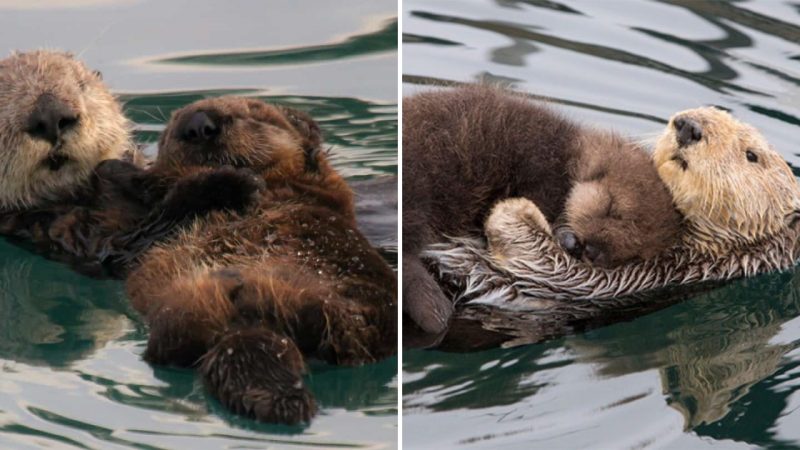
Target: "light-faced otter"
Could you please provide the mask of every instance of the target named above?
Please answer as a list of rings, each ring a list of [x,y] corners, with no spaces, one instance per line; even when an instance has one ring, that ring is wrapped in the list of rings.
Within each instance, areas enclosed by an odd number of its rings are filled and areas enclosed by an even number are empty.
[[[67,53],[34,51],[27,53],[16,53],[0,61],[0,209],[6,210],[35,207],[50,201],[62,200],[78,193],[88,182],[94,168],[103,160],[123,157],[123,153],[134,150],[129,135],[129,125],[122,112],[120,105],[101,80],[99,73],[92,71]]]
[[[477,239],[460,239],[432,248],[426,253],[447,279],[455,283],[469,299],[526,308],[530,299],[574,299],[619,297],[665,286],[743,277],[792,267],[800,257],[800,189],[788,165],[754,128],[715,108],[708,107],[679,112],[671,118],[654,151],[654,161],[659,174],[672,193],[677,208],[686,219],[679,243],[652,259],[608,269],[589,265],[570,257],[554,240],[537,205],[527,199],[511,199],[497,204],[487,222],[488,248]]]
[[[227,97],[199,101],[175,112],[161,138],[159,155],[151,171],[178,183],[202,170],[212,170],[227,165],[256,174],[263,183],[260,195],[245,213],[214,211],[200,217],[142,255],[125,283],[132,305],[143,315],[151,330],[144,359],[155,363],[198,368],[212,395],[232,411],[267,422],[295,423],[309,420],[317,410],[313,397],[302,382],[306,356],[320,358],[330,363],[352,365],[370,362],[392,355],[396,349],[396,281],[394,273],[356,228],[352,193],[343,178],[328,163],[317,124],[304,113],[250,99]],[[195,190],[184,190],[173,205],[206,201]]]
[[[445,240],[445,236],[482,235],[484,223],[492,206],[499,200],[514,197],[526,198],[537,205],[546,222],[556,227],[559,241],[570,253],[600,266],[613,267],[628,261],[649,259],[674,243],[680,229],[680,216],[673,206],[670,194],[656,173],[649,155],[634,143],[612,133],[585,128],[526,98],[497,88],[479,85],[447,91],[430,92],[403,99],[403,169],[404,173],[403,254],[404,312],[426,333],[439,333],[445,328],[453,307],[419,256],[429,245]]]

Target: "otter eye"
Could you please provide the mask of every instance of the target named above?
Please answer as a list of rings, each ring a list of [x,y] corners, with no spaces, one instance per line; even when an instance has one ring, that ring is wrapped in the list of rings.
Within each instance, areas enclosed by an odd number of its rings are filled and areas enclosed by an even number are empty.
[[[746,152],[746,156],[748,161],[753,163],[757,163],[758,161],[758,156],[751,150],[747,150]]]

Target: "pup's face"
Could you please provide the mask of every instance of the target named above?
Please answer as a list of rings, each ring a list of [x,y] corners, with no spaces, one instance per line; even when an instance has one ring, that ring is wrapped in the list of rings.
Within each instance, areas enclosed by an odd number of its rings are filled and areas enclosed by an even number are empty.
[[[291,177],[314,167],[322,161],[320,131],[316,123],[304,113],[288,108],[268,104],[256,99],[229,96],[202,100],[191,104],[173,113],[172,117],[160,140],[156,168],[175,171],[194,166],[223,166],[246,167],[266,176]]]
[[[577,242],[570,242],[563,232],[558,233],[562,246],[571,251],[578,250],[577,254],[591,264],[608,268],[615,267],[630,261],[651,259],[676,243],[680,228],[680,216],[673,207],[669,193],[663,185],[655,185],[647,180],[628,183],[603,180],[576,184],[570,194],[565,210],[568,224],[567,231],[573,232]]]
[[[119,104],[103,83],[99,74],[90,70],[67,54],[42,51],[15,54],[0,61],[0,207],[7,208],[27,207],[63,197],[87,181],[94,167],[102,160],[120,157],[130,146],[129,127]]]
[[[676,206],[688,220],[709,224],[723,236],[735,239],[753,240],[778,232],[784,227],[795,224],[800,206],[800,189],[788,165],[755,128],[738,121],[726,112],[712,107],[706,107],[679,112],[671,118],[655,149],[654,160],[660,176],[672,193]]]

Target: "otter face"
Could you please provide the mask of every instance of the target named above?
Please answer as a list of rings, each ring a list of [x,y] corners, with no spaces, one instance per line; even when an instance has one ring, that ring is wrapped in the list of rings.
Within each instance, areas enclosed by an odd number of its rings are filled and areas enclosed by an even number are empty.
[[[91,71],[68,54],[43,51],[17,53],[0,61],[0,208],[30,207],[48,201],[66,197],[88,180],[92,170],[102,160],[120,157],[130,146],[128,123],[122,113],[120,105],[107,89],[97,73]]]
[[[726,112],[712,107],[704,107],[680,112],[674,115],[656,145],[653,158],[659,174],[671,192],[676,206],[689,223],[706,228],[720,240],[739,242],[751,242],[779,232],[789,226],[794,226],[800,207],[800,189],[788,165],[755,128],[738,121]]]
[[[315,167],[320,161],[321,133],[316,123],[304,113],[288,108],[268,104],[256,99],[227,96],[198,101],[174,112],[166,129],[162,134],[155,169],[168,171],[193,166],[223,166],[246,167],[263,174],[273,174],[277,176],[291,176]]]
[[[648,260],[675,244],[680,228],[680,217],[672,205],[669,193],[659,181],[633,175],[630,179],[608,179],[576,183],[571,191],[565,207],[566,223],[556,234],[560,244],[575,257],[581,258],[593,265],[610,268],[635,260]]]

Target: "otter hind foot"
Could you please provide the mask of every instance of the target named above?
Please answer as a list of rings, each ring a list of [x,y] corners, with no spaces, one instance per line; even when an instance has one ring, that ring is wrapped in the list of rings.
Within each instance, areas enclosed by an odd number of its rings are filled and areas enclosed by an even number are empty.
[[[433,335],[439,335],[444,333],[448,327],[450,319],[455,309],[452,301],[445,296],[439,285],[418,257],[410,255],[403,255],[403,311],[423,332]]]
[[[310,421],[317,411],[316,403],[312,394],[305,386],[302,378],[305,368],[303,357],[296,345],[290,338],[262,328],[255,327],[227,332],[202,358],[200,370],[205,383],[212,395],[233,412],[262,422],[294,425]]]

